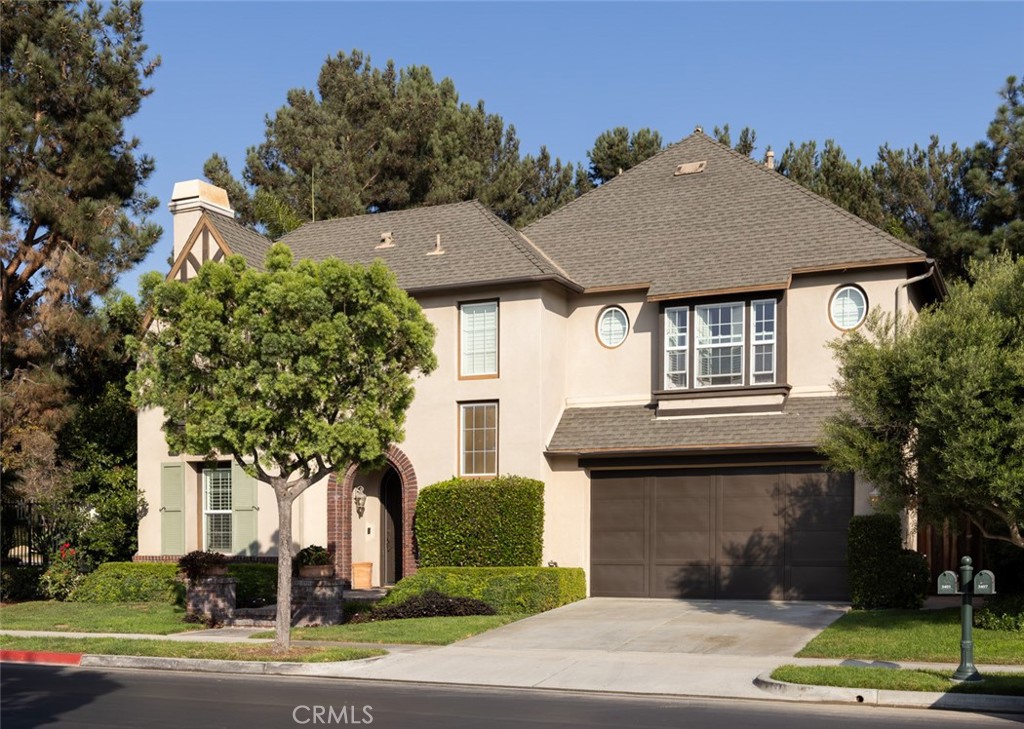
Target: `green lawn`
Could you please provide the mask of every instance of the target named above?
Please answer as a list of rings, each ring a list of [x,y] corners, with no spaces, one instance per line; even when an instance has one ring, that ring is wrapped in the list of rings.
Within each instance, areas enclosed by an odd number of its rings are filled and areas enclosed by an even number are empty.
[[[403,644],[446,645],[515,621],[527,616],[523,615],[495,615],[491,616],[437,617],[392,620],[369,623],[303,628],[294,628],[291,633],[294,640],[305,640]],[[273,632],[265,632],[250,636],[254,638],[273,638]]]
[[[785,665],[774,670],[771,675],[773,679],[799,684],[839,687],[884,689],[888,690],[991,694],[1010,696],[1024,696],[1024,673],[982,673],[985,681],[974,683],[954,683],[950,681],[953,671],[944,671],[835,666],[801,666]]]
[[[164,603],[115,603],[111,604],[39,601],[0,606],[0,629],[11,630],[39,630],[52,631],[138,633],[163,635],[204,628],[201,624],[183,623],[184,609]]]
[[[293,646],[288,653],[276,653],[270,644],[180,642],[165,640],[100,638],[26,638],[0,635],[0,648],[12,650],[27,650],[112,655],[252,661],[275,661],[312,663],[357,660],[386,654],[385,650],[341,647]]]
[[[939,610],[919,610],[853,611],[843,616],[811,641],[796,656],[802,657],[853,658],[898,661],[940,662],[958,664],[960,659],[960,608]],[[975,664],[983,670],[985,664],[1024,665],[1024,634],[1019,632],[987,630],[975,628],[973,632]]]

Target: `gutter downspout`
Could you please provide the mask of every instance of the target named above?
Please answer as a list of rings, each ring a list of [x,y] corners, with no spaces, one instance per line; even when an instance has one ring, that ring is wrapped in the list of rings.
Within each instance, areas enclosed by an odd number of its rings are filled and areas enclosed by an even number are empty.
[[[895,290],[894,342],[899,335],[900,299],[900,291],[915,283],[928,279],[935,273],[936,269],[933,259],[926,259],[931,265],[927,272],[907,280],[897,286]],[[904,548],[916,551],[915,538],[917,533],[918,517],[917,508],[908,508],[903,510],[902,518],[904,535]]]

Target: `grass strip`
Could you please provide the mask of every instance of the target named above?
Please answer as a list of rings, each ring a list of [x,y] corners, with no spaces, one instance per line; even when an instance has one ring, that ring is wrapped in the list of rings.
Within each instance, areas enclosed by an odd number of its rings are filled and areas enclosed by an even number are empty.
[[[983,673],[983,682],[955,683],[951,680],[953,670],[945,671],[925,669],[893,669],[873,667],[824,666],[804,666],[784,665],[774,670],[770,676],[774,679],[791,683],[822,686],[908,691],[984,694],[1011,696],[1024,696],[1024,673]]]
[[[269,661],[315,663],[347,661],[385,655],[387,651],[376,649],[338,647],[294,646],[286,653],[275,652],[271,644],[234,643],[205,643],[139,639],[101,638],[55,638],[17,637],[0,635],[0,648],[15,650],[27,650],[109,655],[203,659],[265,662]]]
[[[808,643],[796,656],[804,657],[849,658],[897,661],[939,662],[958,664],[960,659],[960,614],[959,607],[939,610],[899,610],[853,611],[841,617]],[[1024,665],[1024,637],[1018,632],[974,628],[973,633],[975,663],[983,668],[984,664]]]
[[[35,630],[69,632],[103,632],[165,635],[204,628],[204,625],[184,623],[185,609],[165,603],[83,603],[48,601],[34,601],[0,606],[0,628],[7,630]]]
[[[292,628],[292,638],[296,640],[353,642],[393,644],[446,645],[513,622],[527,616],[523,615],[495,615],[491,616],[435,617],[392,620],[366,623],[316,627]],[[251,638],[273,638],[274,632],[255,633]]]

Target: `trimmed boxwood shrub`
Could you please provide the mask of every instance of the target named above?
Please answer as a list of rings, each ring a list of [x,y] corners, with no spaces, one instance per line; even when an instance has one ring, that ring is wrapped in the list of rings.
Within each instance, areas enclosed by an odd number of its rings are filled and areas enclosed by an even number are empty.
[[[277,591],[277,565],[266,563],[240,563],[228,565],[228,576],[236,578],[236,608],[248,608],[261,607],[275,603]]]
[[[902,548],[900,517],[890,514],[855,515],[851,520],[848,535],[848,574],[853,607],[859,609],[920,609],[929,590],[930,574],[925,558],[916,552]]]
[[[10,602],[39,600],[43,597],[40,583],[44,568],[40,566],[24,565],[13,565],[0,568],[0,602]]]
[[[417,573],[401,579],[382,601],[380,605],[395,605],[430,591],[436,591],[446,595],[479,599],[491,605],[499,614],[538,613],[585,598],[586,592],[584,571],[580,568],[524,567],[437,567],[420,569]]]
[[[540,566],[543,538],[543,482],[508,474],[488,481],[453,479],[428,486],[418,494],[414,528],[420,566],[425,567],[459,566],[464,567],[520,566]]]
[[[465,597],[455,597],[444,595],[436,591],[430,590],[422,594],[413,596],[398,604],[377,606],[370,612],[360,613],[356,619],[350,621],[354,623],[401,619],[432,617],[454,617],[496,614],[495,608],[480,599]]]
[[[155,602],[182,603],[184,599],[184,585],[177,579],[178,569],[174,563],[110,562],[101,565],[93,572],[83,577],[70,596],[71,601],[103,603],[126,602]]]

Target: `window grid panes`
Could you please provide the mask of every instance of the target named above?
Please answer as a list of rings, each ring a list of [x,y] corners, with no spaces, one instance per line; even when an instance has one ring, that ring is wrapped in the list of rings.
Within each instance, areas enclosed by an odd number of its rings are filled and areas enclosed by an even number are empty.
[[[683,389],[688,387],[688,307],[670,307],[665,309],[665,389]]]
[[[776,322],[776,302],[773,300],[751,301],[752,319],[752,363],[751,372],[752,384],[771,384],[775,382]]]
[[[620,307],[610,307],[601,313],[598,326],[598,335],[601,342],[608,347],[618,347],[625,340],[628,330],[628,317]]]
[[[860,325],[866,314],[867,305],[865,296],[861,290],[852,286],[848,286],[839,290],[834,296],[831,303],[831,316],[835,325],[842,329],[852,329]]]
[[[231,471],[230,467],[219,467],[215,468],[203,468],[203,488],[205,535],[204,546],[206,550],[218,552],[230,552],[232,548],[232,504]]]
[[[695,308],[696,332],[695,348],[697,360],[696,387],[743,385],[744,303],[729,304],[699,306]]]
[[[460,306],[461,330],[461,376],[497,375],[498,339],[498,302],[486,302],[474,304],[464,304]]]
[[[461,474],[469,476],[497,476],[497,403],[476,403],[460,405],[461,421]]]

